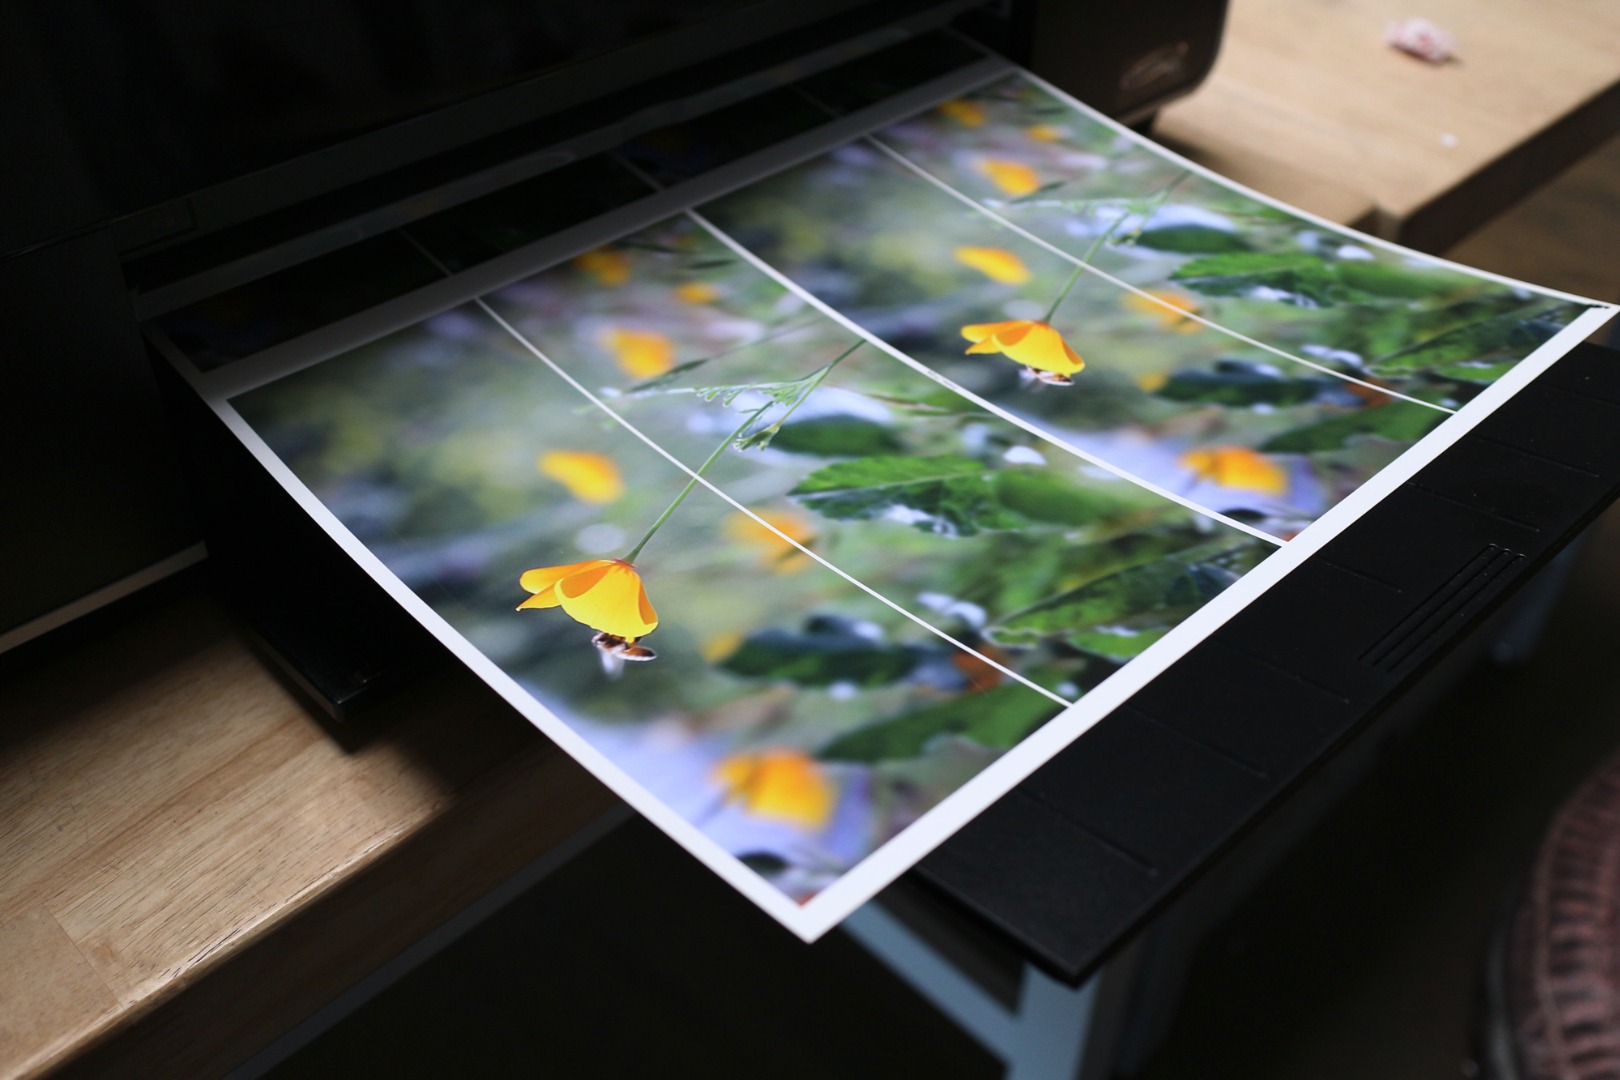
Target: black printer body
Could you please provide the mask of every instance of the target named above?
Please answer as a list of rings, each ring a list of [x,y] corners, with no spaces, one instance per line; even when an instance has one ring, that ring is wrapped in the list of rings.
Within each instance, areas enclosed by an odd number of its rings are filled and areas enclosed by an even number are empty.
[[[145,0],[113,6],[27,3],[7,21],[0,222],[0,392],[7,463],[0,485],[4,588],[0,590],[0,653],[204,557],[200,534],[138,327],[143,318],[207,291],[252,281],[560,167],[649,130],[723,109],[795,80],[934,35],[1001,51],[1110,113],[1136,122],[1199,81],[1214,61],[1226,0],[1164,0],[1119,6],[1030,0],[985,5],[957,0],[682,0],[598,0],[594,4],[500,3],[468,7],[431,0],[387,9],[366,2],[201,4]]]

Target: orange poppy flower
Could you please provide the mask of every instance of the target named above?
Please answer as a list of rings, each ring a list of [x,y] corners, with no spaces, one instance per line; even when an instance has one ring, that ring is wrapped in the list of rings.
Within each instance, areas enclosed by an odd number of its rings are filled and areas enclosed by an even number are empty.
[[[624,284],[628,279],[630,271],[630,259],[626,253],[609,248],[599,248],[581,254],[573,260],[575,266],[594,277],[599,284],[610,287],[614,287]]]
[[[820,830],[830,820],[836,801],[837,789],[820,764],[803,751],[792,749],[773,749],[735,753],[721,760],[712,771],[712,779],[724,789],[726,801],[740,804],[744,810],[755,816],[792,825],[808,830]]]
[[[716,286],[707,282],[695,281],[681,284],[674,289],[674,293],[677,299],[684,303],[695,305],[711,303],[721,296],[721,290]]]
[[[1036,124],[1025,129],[1025,134],[1033,140],[1041,142],[1055,142],[1062,138],[1064,133],[1063,129],[1049,124]]]
[[[1242,446],[1225,446],[1190,451],[1180,456],[1180,463],[1194,473],[1200,480],[1228,488],[1253,491],[1280,496],[1286,492],[1289,484],[1288,473],[1283,466],[1260,452]]]
[[[1129,310],[1153,317],[1162,328],[1185,334],[1203,329],[1203,324],[1188,316],[1201,314],[1201,306],[1194,297],[1175,289],[1146,289],[1143,294],[1125,293],[1122,299],[1122,305]]]
[[[574,497],[586,502],[602,504],[614,501],[623,494],[625,487],[620,471],[613,460],[602,454],[585,451],[558,450],[547,452],[539,456],[536,463],[540,472],[564,485]]]
[[[974,344],[965,351],[970,354],[1001,354],[1035,371],[1046,372],[1065,379],[1084,368],[1084,361],[1048,323],[1031,320],[1013,320],[998,323],[969,325],[961,328],[962,336]]]
[[[662,375],[675,366],[674,345],[667,335],[653,331],[613,328],[603,335],[603,344],[613,353],[622,370],[635,379],[642,380]]]
[[[596,559],[578,563],[529,569],[520,576],[520,585],[532,594],[517,610],[562,607],[565,614],[582,624],[630,644],[657,628],[658,617],[649,600],[641,577],[631,564],[618,559]]]
[[[996,158],[986,158],[979,161],[979,167],[1004,194],[1015,197],[1031,194],[1041,186],[1040,178],[1034,168],[1021,162]]]
[[[964,246],[955,248],[954,255],[959,262],[982,273],[996,282],[1015,285],[1025,283],[1031,279],[1031,272],[1017,255],[1007,250],[993,247]]]
[[[790,511],[759,512],[758,516],[764,525],[747,514],[733,513],[726,518],[723,527],[728,538],[741,545],[757,549],[760,562],[776,572],[795,572],[806,568],[813,560],[795,544],[807,545],[814,541],[816,534],[810,521],[802,514]]]
[[[983,107],[979,103],[962,99],[957,99],[945,102],[938,107],[941,114],[967,127],[981,127],[985,122],[986,117]]]

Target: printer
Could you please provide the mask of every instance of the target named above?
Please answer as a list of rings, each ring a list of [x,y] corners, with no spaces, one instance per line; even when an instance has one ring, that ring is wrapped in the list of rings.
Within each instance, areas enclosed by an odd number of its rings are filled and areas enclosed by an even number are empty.
[[[388,233],[551,174],[554,188],[577,182],[559,170],[657,129],[735,109],[769,116],[771,93],[805,78],[947,67],[988,47],[1027,65],[1090,104],[1134,124],[1196,85],[1214,62],[1226,0],[1163,0],[1110,6],[1047,0],[681,0],[599,0],[591,5],[505,2],[469,8],[433,0],[383,8],[366,2],[185,4],[169,0],[114,5],[25,3],[12,12],[4,40],[3,196],[0,200],[0,330],[7,345],[0,375],[7,463],[0,486],[4,588],[0,590],[0,654],[203,558],[202,537],[138,325],[166,311],[342,253],[386,289]]]

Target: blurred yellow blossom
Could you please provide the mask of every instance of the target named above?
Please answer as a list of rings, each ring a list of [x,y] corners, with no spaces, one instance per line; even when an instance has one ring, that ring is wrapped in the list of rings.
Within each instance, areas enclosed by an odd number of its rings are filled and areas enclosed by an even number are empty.
[[[1084,368],[1084,361],[1048,323],[1030,320],[1013,320],[998,323],[969,325],[961,328],[962,337],[974,343],[965,351],[970,354],[1001,354],[1033,371],[1050,373],[1061,384],[1067,384],[1068,377]]]
[[[984,158],[979,163],[979,167],[1004,194],[1015,197],[1031,194],[1041,186],[1040,178],[1034,168],[1021,162],[996,158]]]
[[[725,519],[723,529],[728,538],[741,546],[756,548],[761,563],[778,572],[795,572],[806,568],[813,560],[795,544],[809,545],[816,537],[810,520],[805,515],[793,510],[758,512],[759,521],[749,514],[734,512]]]
[[[1129,310],[1155,318],[1161,327],[1179,333],[1191,333],[1203,329],[1203,324],[1189,316],[1201,314],[1201,306],[1194,297],[1179,290],[1164,288],[1146,289],[1141,293],[1125,293],[1122,300],[1123,306]]]
[[[949,118],[967,127],[980,127],[985,123],[986,117],[983,107],[979,103],[962,99],[955,99],[943,103],[938,107],[940,112]]]
[[[621,251],[609,248],[598,248],[581,254],[573,260],[574,265],[594,278],[600,285],[615,287],[623,284],[628,280],[630,269],[630,260],[627,254]]]
[[[1135,381],[1139,388],[1148,393],[1154,393],[1165,386],[1170,380],[1169,374],[1164,372],[1149,372],[1138,376]]]
[[[542,609],[561,606],[564,612],[576,621],[631,645],[658,627],[658,617],[650,602],[640,575],[629,562],[618,559],[594,559],[578,563],[529,569],[520,576],[520,586],[532,594],[517,610]]]
[[[741,631],[729,630],[717,633],[706,638],[700,643],[700,654],[704,660],[712,664],[717,663],[732,655],[745,640],[745,636]]]
[[[986,275],[994,281],[1005,284],[1023,284],[1031,278],[1031,272],[1017,255],[1004,249],[990,247],[962,246],[954,249],[954,255],[959,262]]]
[[[620,471],[612,459],[602,454],[585,451],[558,450],[545,452],[538,457],[536,464],[542,474],[564,485],[574,497],[587,502],[600,504],[614,501],[623,494],[625,487]]]
[[[1036,124],[1025,129],[1026,135],[1034,140],[1042,142],[1056,142],[1064,136],[1064,129],[1048,124]]]
[[[659,332],[619,328],[613,328],[602,336],[603,344],[614,353],[621,368],[634,379],[649,379],[665,373],[674,367],[674,345],[667,336]]]
[[[1229,488],[1254,491],[1279,496],[1286,492],[1289,484],[1287,471],[1283,466],[1260,452],[1242,446],[1223,446],[1190,451],[1181,455],[1179,462],[1194,473],[1199,480]]]
[[[684,303],[698,305],[711,303],[721,296],[721,292],[718,287],[710,283],[698,281],[682,283],[673,290],[677,299]]]
[[[744,810],[755,816],[796,826],[808,830],[820,830],[830,820],[836,800],[836,788],[820,764],[803,751],[790,748],[735,753],[721,760],[714,768],[711,778],[724,789],[726,801],[740,804]]]

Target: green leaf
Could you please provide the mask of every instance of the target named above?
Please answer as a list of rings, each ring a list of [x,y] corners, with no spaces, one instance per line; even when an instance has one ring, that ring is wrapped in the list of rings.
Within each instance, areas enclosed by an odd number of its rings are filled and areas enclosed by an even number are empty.
[[[1213,255],[1193,260],[1180,266],[1170,278],[1206,295],[1221,296],[1244,296],[1262,287],[1282,294],[1278,299],[1300,306],[1330,306],[1339,300],[1340,288],[1333,272],[1321,257],[1306,253],[1266,253],[1247,252]]]
[[[1556,334],[1562,326],[1536,317],[1552,313],[1552,309],[1544,308],[1528,312],[1521,311],[1495,315],[1459,326],[1436,336],[1386,355],[1371,364],[1371,370],[1379,375],[1394,376],[1407,375],[1442,366],[1507,356],[1520,360]]]
[[[1340,448],[1354,437],[1373,436],[1401,443],[1413,443],[1446,418],[1446,413],[1412,403],[1397,400],[1381,406],[1364,408],[1273,436],[1260,445],[1259,450],[1266,453],[1308,453]]]
[[[1031,643],[1047,636],[1063,636],[1092,631],[1104,626],[1167,627],[1175,624],[1229,586],[1240,574],[1265,554],[1254,549],[1258,542],[1206,553],[1202,558],[1178,555],[1135,566],[1095,580],[1000,621],[993,629],[994,640],[1007,644]]]
[[[866,763],[911,759],[922,755],[933,740],[945,736],[958,736],[990,748],[1003,749],[1013,746],[1061,710],[1057,703],[1021,685],[1002,685],[974,694],[968,694],[868,726],[836,738],[819,750],[818,757],[824,760]]]
[[[1234,366],[1221,365],[1214,371],[1192,370],[1176,373],[1152,393],[1156,396],[1174,401],[1213,404],[1236,407],[1249,407],[1257,404],[1290,405],[1311,401],[1324,391],[1339,384],[1339,380],[1306,378],[1287,378],[1275,370],[1246,363]]]
[[[1033,521],[1076,527],[1092,525],[1140,511],[1147,505],[1145,500],[1123,497],[1113,492],[1080,486],[1049,469],[1005,469],[994,475],[992,487],[1000,505]]]
[[[1462,276],[1452,272],[1391,265],[1371,260],[1347,260],[1334,265],[1335,274],[1340,282],[1356,290],[1378,298],[1415,300],[1431,298],[1453,292],[1472,283]]]
[[[1190,254],[1218,254],[1250,251],[1252,247],[1239,233],[1203,225],[1184,224],[1149,229],[1136,236],[1135,243],[1139,246],[1162,251]]]
[[[908,647],[882,644],[852,632],[836,629],[810,629],[799,633],[770,629],[749,635],[738,648],[719,665],[721,669],[743,677],[784,680],[807,686],[823,686],[847,682],[867,688],[891,684],[907,676],[917,665],[920,654]]]
[[[1065,639],[1072,646],[1114,660],[1123,661],[1135,657],[1159,640],[1168,632],[1169,627],[1150,628],[1137,630],[1124,627],[1106,627],[1088,631],[1079,631],[1068,634]]]
[[[775,449],[796,453],[832,457],[862,457],[897,453],[902,449],[902,442],[894,429],[877,421],[845,415],[834,415],[796,421],[785,425],[777,432],[771,444]]]
[[[984,529],[1016,528],[1025,521],[1001,505],[986,466],[971,458],[951,455],[928,457],[879,456],[829,465],[809,475],[789,493],[807,507],[835,520],[872,520],[886,518],[904,521],[925,532],[955,536],[971,536]]]

